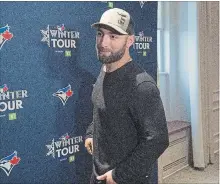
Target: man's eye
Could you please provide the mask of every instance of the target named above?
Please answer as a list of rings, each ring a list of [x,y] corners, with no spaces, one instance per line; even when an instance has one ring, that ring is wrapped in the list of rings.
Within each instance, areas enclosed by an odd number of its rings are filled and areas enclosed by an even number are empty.
[[[102,34],[99,30],[96,34],[98,36],[102,36]]]
[[[116,35],[112,34],[110,36],[111,39],[116,39],[118,37]]]

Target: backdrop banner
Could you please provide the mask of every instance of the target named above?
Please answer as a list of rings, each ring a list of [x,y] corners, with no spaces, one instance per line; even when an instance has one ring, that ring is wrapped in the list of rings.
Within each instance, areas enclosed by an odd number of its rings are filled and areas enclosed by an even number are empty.
[[[0,2],[0,183],[11,184],[20,183],[24,184],[41,183],[65,184],[69,183],[76,184],[88,184],[92,168],[92,159],[84,147],[85,134],[87,126],[92,122],[92,110],[91,95],[92,89],[101,67],[101,63],[97,60],[95,46],[95,30],[91,28],[91,24],[99,20],[105,10],[116,7],[125,9],[132,15],[135,22],[135,42],[131,50],[131,54],[134,60],[144,67],[149,74],[156,80],[157,74],[157,2],[140,1],[132,2],[111,2],[107,1],[93,2]],[[157,183],[157,169],[155,165],[155,174],[152,178],[152,182]]]

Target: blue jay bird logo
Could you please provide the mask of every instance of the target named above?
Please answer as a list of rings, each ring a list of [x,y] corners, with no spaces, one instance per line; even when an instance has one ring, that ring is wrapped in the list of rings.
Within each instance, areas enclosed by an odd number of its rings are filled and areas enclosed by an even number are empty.
[[[9,30],[10,26],[9,28],[8,24],[5,26],[0,28],[0,34],[4,33],[5,31]]]
[[[8,26],[8,23],[6,26],[2,27],[0,27],[0,51],[1,49],[6,41],[12,40],[10,39],[14,36],[13,35],[10,31],[9,32],[10,26]]]
[[[6,84],[4,84],[0,86],[0,93],[4,93],[8,91],[8,88]]]
[[[19,163],[21,159],[18,157],[17,156],[17,151],[14,151],[11,155],[7,156],[4,158],[0,160],[0,168],[4,170],[3,171],[7,174],[5,175],[9,176],[14,166],[19,164]]]
[[[139,31],[139,36],[142,37],[144,37],[144,32],[142,30],[140,33]]]
[[[70,137],[67,132],[66,134],[62,135],[59,139],[63,141],[64,141],[70,138]]]
[[[73,90],[72,92],[71,87],[70,83],[67,87],[59,89],[56,93],[53,93],[53,96],[55,96],[59,98],[61,98],[59,99],[63,102],[62,103],[64,107],[66,103],[70,96],[71,97],[73,94]]]
[[[63,32],[65,29],[65,27],[63,23],[60,27],[58,24],[57,29],[61,32]]]

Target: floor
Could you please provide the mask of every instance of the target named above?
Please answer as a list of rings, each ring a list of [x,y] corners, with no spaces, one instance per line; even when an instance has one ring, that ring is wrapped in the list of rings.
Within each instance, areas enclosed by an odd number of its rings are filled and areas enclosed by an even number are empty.
[[[219,154],[216,154],[215,157],[216,162],[213,164],[208,165],[208,167],[203,170],[205,171],[196,170],[191,167],[188,167],[180,171],[165,179],[163,183],[166,184],[206,184],[219,184]]]

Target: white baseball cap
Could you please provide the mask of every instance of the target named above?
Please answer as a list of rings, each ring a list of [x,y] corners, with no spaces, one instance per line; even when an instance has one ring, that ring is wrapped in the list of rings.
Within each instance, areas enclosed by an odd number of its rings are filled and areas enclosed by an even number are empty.
[[[122,34],[130,35],[134,33],[133,28],[133,21],[129,13],[122,9],[117,8],[113,8],[104,12],[101,17],[100,21],[91,25],[92,27],[97,28],[103,25],[104,25],[108,26],[112,28],[118,32]]]

